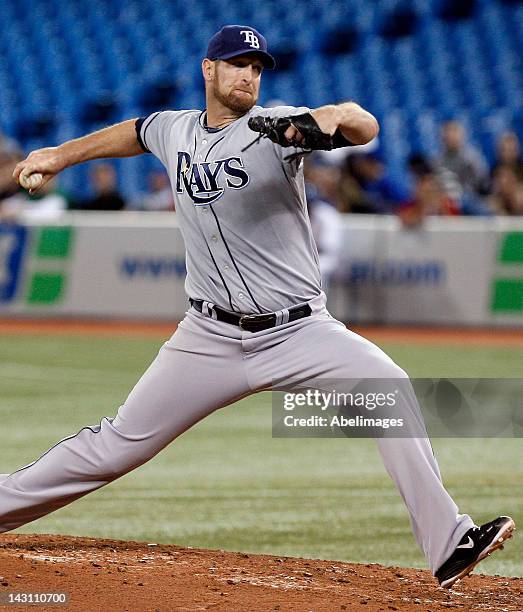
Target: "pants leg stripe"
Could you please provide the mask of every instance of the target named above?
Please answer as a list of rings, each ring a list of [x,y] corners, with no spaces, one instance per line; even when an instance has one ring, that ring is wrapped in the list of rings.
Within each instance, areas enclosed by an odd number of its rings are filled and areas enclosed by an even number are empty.
[[[82,431],[89,430],[96,434],[100,432],[101,428],[101,423],[99,425],[91,426],[86,426],[81,429],[75,434],[66,437],[60,440],[51,447],[46,451],[37,459],[29,464],[26,465],[11,473],[15,474],[29,468],[37,463],[37,462],[62,443],[68,440],[76,438]],[[103,417],[101,422],[105,420],[112,424],[113,418]]]

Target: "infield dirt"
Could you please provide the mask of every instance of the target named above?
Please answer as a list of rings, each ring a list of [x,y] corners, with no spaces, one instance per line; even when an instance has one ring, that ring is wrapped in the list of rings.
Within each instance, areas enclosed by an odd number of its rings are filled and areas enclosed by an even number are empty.
[[[101,337],[170,337],[176,329],[177,322],[109,320],[79,319],[0,319],[0,334],[19,335],[63,335]],[[389,342],[450,345],[511,346],[523,347],[523,334],[520,329],[497,328],[470,328],[387,326],[373,326],[361,327],[348,325],[349,329],[374,342]]]
[[[394,610],[426,612],[453,609],[469,610],[514,611],[523,609],[523,579],[473,575],[460,583],[451,591],[439,588],[429,571],[381,566],[376,564],[366,565],[185,548],[172,545],[41,535],[0,535],[0,592],[67,592],[70,597],[69,603],[61,606],[37,606],[37,610],[112,611],[187,611],[206,610],[234,612],[281,611],[311,611],[364,610],[370,612]],[[6,609],[29,609],[29,607],[9,605]]]

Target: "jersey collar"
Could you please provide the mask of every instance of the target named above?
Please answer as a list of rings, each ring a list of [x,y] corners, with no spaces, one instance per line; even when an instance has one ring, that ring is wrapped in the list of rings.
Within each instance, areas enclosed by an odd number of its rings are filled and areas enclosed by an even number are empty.
[[[201,127],[209,133],[216,133],[221,131],[227,127],[229,126],[225,126],[222,128],[217,128],[209,127],[207,124],[207,114],[206,110],[205,110],[200,113],[199,120],[198,120]]]
[[[221,128],[215,128],[207,126],[207,111],[203,110],[200,114],[198,120],[200,127],[209,133],[216,133],[224,130],[234,124],[242,118],[236,120],[229,124]],[[260,109],[256,105],[247,112],[245,116],[251,115],[254,109]]]

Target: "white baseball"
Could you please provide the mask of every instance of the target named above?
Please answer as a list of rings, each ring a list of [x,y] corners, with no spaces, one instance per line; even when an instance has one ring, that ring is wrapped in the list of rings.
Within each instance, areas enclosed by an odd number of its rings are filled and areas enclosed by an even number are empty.
[[[21,173],[19,177],[19,182],[22,187],[27,190],[31,190],[35,189],[39,187],[43,179],[43,175],[40,173],[34,173],[27,176]]]

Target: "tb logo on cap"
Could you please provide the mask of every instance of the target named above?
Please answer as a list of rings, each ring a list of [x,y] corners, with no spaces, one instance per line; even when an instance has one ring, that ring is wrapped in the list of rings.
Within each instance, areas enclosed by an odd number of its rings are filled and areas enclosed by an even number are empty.
[[[244,35],[244,42],[249,45],[253,48],[259,49],[260,47],[259,40],[257,36],[250,30],[243,30],[239,32],[241,33],[240,34]]]

